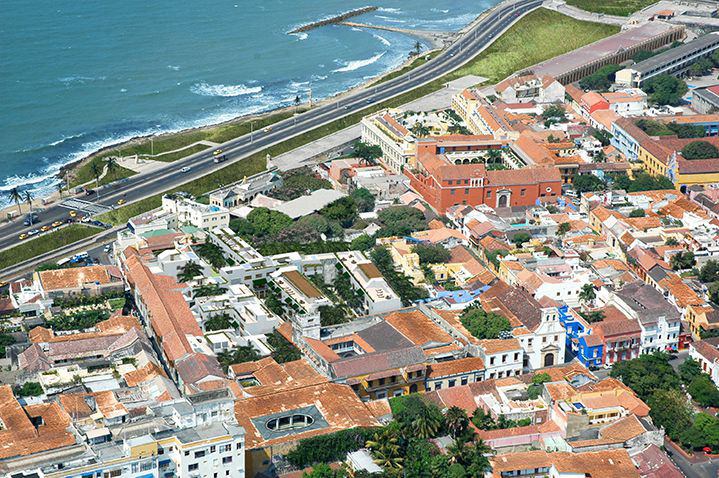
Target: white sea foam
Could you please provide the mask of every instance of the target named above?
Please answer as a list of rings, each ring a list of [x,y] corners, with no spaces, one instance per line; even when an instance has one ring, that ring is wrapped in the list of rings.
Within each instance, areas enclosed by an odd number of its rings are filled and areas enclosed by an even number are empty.
[[[64,77],[58,78],[58,81],[68,84],[69,83],[84,83],[92,81],[103,81],[107,78],[104,76],[95,77],[85,76],[70,76],[68,77]]]
[[[304,32],[297,32],[295,33],[289,33],[292,35],[297,37],[299,42],[307,39],[308,37],[308,33]]]
[[[406,23],[406,21],[404,20],[398,19],[380,15],[377,15],[376,18],[379,18],[391,23]]]
[[[76,135],[64,136],[60,139],[53,142],[49,143],[49,146],[55,146],[60,144],[66,141],[71,139],[75,139],[80,137],[84,135],[82,134],[78,134]]]
[[[209,96],[232,97],[262,92],[262,86],[254,87],[248,87],[242,84],[234,85],[227,85],[221,84],[215,85],[211,85],[205,82],[194,84],[190,89],[191,92],[202,96]]]
[[[327,79],[327,76],[325,75],[312,75],[313,82],[314,81],[321,81]]]
[[[353,31],[364,31],[361,28],[353,27],[350,29]]]
[[[291,81],[289,85],[289,89],[293,91],[296,91],[302,89],[310,83],[309,81],[299,82]]]
[[[378,54],[368,59],[358,60],[346,62],[344,67],[339,68],[332,71],[334,72],[350,72],[365,67],[374,63],[383,57],[386,51]]]
[[[431,8],[430,11],[437,13],[445,13],[445,14],[449,12],[449,10],[447,9],[443,9]]]
[[[382,44],[386,46],[390,46],[391,44],[392,43],[385,38],[380,35],[376,34],[373,33],[372,35],[381,42],[382,42]]]
[[[167,68],[171,70],[176,71],[180,70],[180,66],[172,65],[168,65]]]
[[[383,12],[394,13],[401,13],[402,10],[399,8],[380,7],[377,11]]]

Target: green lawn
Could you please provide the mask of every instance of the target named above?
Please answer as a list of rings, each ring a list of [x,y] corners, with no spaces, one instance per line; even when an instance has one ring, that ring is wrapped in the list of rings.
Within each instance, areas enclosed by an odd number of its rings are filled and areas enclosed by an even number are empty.
[[[104,165],[103,159],[109,156],[129,156],[137,154],[157,154],[167,151],[172,151],[186,147],[199,141],[205,140],[218,143],[222,143],[248,133],[253,129],[256,131],[282,120],[292,117],[295,109],[265,115],[260,118],[246,119],[236,122],[219,125],[201,129],[195,129],[178,133],[170,133],[154,137],[152,143],[149,138],[145,139],[105,151],[72,172],[71,186],[73,187],[94,179],[90,169],[90,164],[94,162]],[[181,153],[172,153],[165,157],[155,158],[164,161],[172,161],[193,153],[188,153],[193,147]],[[130,174],[116,178],[119,179],[136,174],[131,171]],[[181,155],[173,159],[166,159],[175,154]],[[301,112],[305,110],[301,106],[297,111]]]
[[[554,11],[541,8],[528,14],[470,63],[450,75],[453,79],[469,74],[486,77],[493,83],[499,82],[516,71],[524,69],[540,62],[578,48],[618,32],[620,27],[577,20]]]
[[[402,68],[395,71],[389,73],[383,76],[374,82],[374,84],[379,84],[385,82],[402,75],[418,67],[427,62],[438,55],[442,50],[436,50],[421,55],[413,60],[410,64]]]
[[[33,239],[27,240],[12,248],[0,251],[0,270],[31,258],[61,247],[70,244],[99,233],[103,229],[77,224],[72,224],[68,226]]]
[[[70,187],[75,187],[81,184],[96,180],[91,169],[93,163],[98,165],[101,171],[102,171],[106,164],[103,158],[105,158],[97,156],[74,171],[74,176],[70,182]],[[100,179],[99,185],[102,185],[132,176],[136,174],[136,172],[118,165],[112,171]],[[89,187],[95,187],[94,181]]]
[[[191,147],[178,151],[172,153],[162,154],[158,156],[154,157],[146,158],[148,159],[166,162],[173,162],[177,160],[200,152],[211,147],[203,144],[198,144]]]
[[[587,11],[618,16],[628,16],[644,8],[657,2],[657,0],[571,0],[566,0],[567,4]]]

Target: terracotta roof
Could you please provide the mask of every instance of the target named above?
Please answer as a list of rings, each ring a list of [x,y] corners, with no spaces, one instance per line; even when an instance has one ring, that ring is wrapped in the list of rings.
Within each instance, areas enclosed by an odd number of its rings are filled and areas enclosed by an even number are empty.
[[[532,331],[536,329],[541,322],[541,312],[542,306],[527,292],[519,288],[510,286],[503,281],[499,281],[480,296],[480,301],[484,309],[489,312],[500,311],[500,315],[506,316],[511,322],[513,318]],[[511,316],[505,314],[508,310]]]
[[[413,344],[421,347],[433,343],[438,344],[450,344],[454,342],[454,339],[438,325],[423,313],[417,310],[393,312],[385,317],[385,321],[398,331]]]
[[[240,399],[235,402],[235,412],[239,425],[245,428],[246,447],[248,450],[283,443],[294,442],[300,439],[355,427],[365,427],[378,426],[379,423],[349,386],[335,383],[324,383],[305,387],[285,389],[276,393],[255,397]],[[261,435],[252,419],[283,412],[289,412],[310,406],[315,406],[327,423],[326,427],[309,431],[293,433],[278,438],[266,439]]]
[[[604,446],[616,444],[623,444],[632,439],[648,431],[634,414],[622,418],[603,426],[599,430],[599,437],[595,439],[570,441],[569,444],[574,450],[581,448]]]
[[[122,284],[122,277],[118,268],[113,266],[96,265],[91,266],[41,271],[37,273],[42,287],[46,291],[51,291],[69,289],[78,289],[82,288],[87,284],[92,284],[107,285],[113,283]]]
[[[153,362],[148,362],[145,366],[130,372],[126,373],[123,377],[129,387],[133,387],[153,379],[158,376],[166,376],[161,367]]]
[[[172,277],[153,274],[140,260],[137,256],[131,256],[126,260],[127,274],[127,279],[131,286],[135,289],[149,311],[150,324],[156,336],[160,337],[160,345],[169,361],[173,362],[193,351],[186,336],[202,337],[203,333],[182,294],[179,290],[183,285],[176,282]]]
[[[490,460],[492,464],[492,476],[501,477],[503,473],[508,473],[521,470],[533,470],[539,468],[548,468],[555,467],[559,473],[573,474],[588,476],[598,476],[630,478],[634,477],[639,478],[639,474],[625,449],[612,449],[602,451],[578,453],[534,451],[518,452],[493,456]]]
[[[0,390],[0,418],[3,424],[3,428],[0,432],[0,458],[4,459],[21,456],[26,456],[36,453],[68,446],[75,444],[74,435],[67,430],[70,425],[70,417],[57,403],[32,405],[22,407],[14,396],[10,385],[1,385]],[[36,427],[30,419],[37,419],[40,424]]]
[[[430,369],[428,373],[428,379],[434,379],[444,377],[475,372],[484,370],[484,363],[480,357],[468,357],[466,358],[446,361],[435,363],[430,365]]]
[[[519,342],[515,337],[510,339],[486,339],[480,341],[480,346],[488,356],[499,353],[521,350],[521,346]]]

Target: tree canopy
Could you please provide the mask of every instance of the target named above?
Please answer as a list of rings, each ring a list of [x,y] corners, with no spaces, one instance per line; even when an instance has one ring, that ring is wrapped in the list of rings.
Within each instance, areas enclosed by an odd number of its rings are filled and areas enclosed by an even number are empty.
[[[584,175],[579,175],[574,179],[573,183],[573,187],[577,193],[591,192],[603,190],[606,186],[606,184],[603,180],[596,176],[592,174],[586,174]]]
[[[623,68],[619,65],[610,64],[602,67],[594,73],[580,80],[579,84],[582,89],[589,90],[606,91],[614,81],[615,73]]]
[[[367,164],[375,164],[378,158],[382,157],[382,150],[380,146],[376,145],[372,145],[359,141],[355,143],[353,153],[354,156],[360,159]]]
[[[417,209],[409,206],[394,206],[381,210],[378,214],[378,219],[382,227],[378,234],[380,237],[393,236],[406,236],[416,231],[426,229],[427,223],[423,213]]]
[[[471,308],[461,316],[461,322],[466,329],[477,339],[494,339],[498,338],[501,332],[507,331],[511,330],[511,325],[508,319],[497,314],[487,312],[480,308]]]
[[[449,262],[451,255],[450,251],[440,245],[420,243],[413,247],[413,252],[418,253],[420,264],[428,264],[445,263]]]
[[[681,151],[683,157],[690,160],[697,159],[707,159],[719,157],[719,150],[714,145],[707,141],[693,141],[685,146]]]
[[[649,96],[650,101],[655,104],[677,106],[681,104],[683,95],[688,91],[688,87],[684,81],[669,74],[660,74],[643,82],[642,88]]]

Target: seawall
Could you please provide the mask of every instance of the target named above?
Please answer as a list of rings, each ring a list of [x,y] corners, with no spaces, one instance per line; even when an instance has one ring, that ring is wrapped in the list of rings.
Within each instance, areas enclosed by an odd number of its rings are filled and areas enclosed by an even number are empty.
[[[346,12],[339,15],[314,22],[301,26],[289,32],[291,34],[305,32],[322,26],[339,23],[349,18],[377,10],[380,7],[374,6],[368,6]]]

